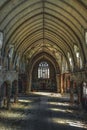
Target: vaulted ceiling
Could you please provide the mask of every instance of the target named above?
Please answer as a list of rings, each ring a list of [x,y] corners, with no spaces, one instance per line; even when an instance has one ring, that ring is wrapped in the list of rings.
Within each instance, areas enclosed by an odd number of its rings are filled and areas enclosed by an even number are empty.
[[[67,52],[71,52],[70,53],[74,60],[75,56],[74,51],[74,44],[78,46],[80,50],[83,61],[87,61],[86,54],[84,35],[85,31],[87,28],[87,0],[0,0],[0,29],[4,34],[4,46],[3,44],[4,52],[8,45],[14,45],[15,51],[15,53],[19,53],[23,56],[24,54],[27,58],[31,58],[38,54],[42,52],[46,52],[53,56],[56,60],[58,59],[59,55],[63,55],[63,56],[67,57]]]

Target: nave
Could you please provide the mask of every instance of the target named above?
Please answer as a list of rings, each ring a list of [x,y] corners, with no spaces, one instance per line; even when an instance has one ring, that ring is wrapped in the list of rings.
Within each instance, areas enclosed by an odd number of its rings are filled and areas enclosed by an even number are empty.
[[[12,107],[10,111],[8,111],[4,109],[0,110],[0,130],[50,130],[59,130],[57,129],[64,130],[86,130],[87,128],[87,117],[85,111],[77,105],[76,100],[75,98],[74,103],[74,105],[70,104],[70,99],[68,94],[66,94],[62,95],[57,93],[39,92],[34,92],[29,95],[30,96],[26,95],[22,96],[20,95],[18,98],[18,103],[13,103],[13,101],[11,98],[11,107]]]

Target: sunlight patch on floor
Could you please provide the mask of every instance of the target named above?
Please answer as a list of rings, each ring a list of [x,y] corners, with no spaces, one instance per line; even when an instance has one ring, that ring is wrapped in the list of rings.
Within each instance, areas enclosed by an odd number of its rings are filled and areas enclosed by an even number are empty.
[[[20,99],[17,101],[24,103],[22,102],[27,103],[31,103],[33,101],[24,99]]]
[[[70,110],[66,109],[68,110],[56,108],[49,108],[47,109],[53,111],[57,112],[61,112],[68,113],[66,112],[70,113],[74,113],[72,112],[74,111]]]
[[[2,119],[6,119],[13,120],[18,119],[18,120],[24,117],[24,115],[18,112],[17,113],[11,112],[7,112],[9,111],[0,113],[0,118]]]
[[[50,102],[48,103],[52,105],[65,106],[70,106],[70,104],[69,103],[65,103],[64,101],[64,103],[60,102]]]
[[[24,106],[26,105],[22,103],[22,105],[20,102],[16,104],[12,104],[11,108],[16,110],[16,109],[21,111],[22,110],[28,109],[30,107],[28,105]]]
[[[67,119],[59,118],[52,118],[51,122],[53,123],[66,125],[79,128],[83,128],[87,129],[87,127],[86,123],[79,121],[69,119],[71,120]],[[50,119],[49,120],[50,122]]]
[[[56,93],[46,92],[33,92],[33,94],[45,96],[53,97],[57,96],[55,97],[61,97],[61,94],[60,93]]]
[[[83,128],[87,129],[87,125],[78,121],[79,122],[75,122],[69,121],[67,123],[71,126],[82,128]]]
[[[49,110],[54,111],[61,112],[65,112],[67,111],[62,109],[56,108],[49,108]]]

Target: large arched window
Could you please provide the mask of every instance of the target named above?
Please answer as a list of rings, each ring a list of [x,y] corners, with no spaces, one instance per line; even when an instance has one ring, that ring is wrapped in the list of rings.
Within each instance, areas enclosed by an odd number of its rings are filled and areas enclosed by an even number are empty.
[[[78,69],[79,67],[81,70],[82,66],[82,60],[78,46],[74,45],[74,50],[76,57]]]
[[[85,32],[85,42],[87,45],[87,29]]]
[[[73,61],[71,56],[69,52],[68,53],[68,57],[70,65],[70,68],[73,72]]]
[[[43,61],[44,62],[39,63],[38,70],[38,78],[46,79],[49,78],[50,74],[49,68],[49,64],[47,62]]]
[[[4,33],[0,32],[0,50],[2,48],[3,40],[3,34]]]
[[[3,34],[4,33],[0,32],[0,71],[2,68],[2,62],[1,51],[3,43]]]

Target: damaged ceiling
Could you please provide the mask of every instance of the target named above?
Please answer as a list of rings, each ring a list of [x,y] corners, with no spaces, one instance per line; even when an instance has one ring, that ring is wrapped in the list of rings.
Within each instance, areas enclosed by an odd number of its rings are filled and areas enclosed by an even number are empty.
[[[25,56],[29,59],[32,58],[38,54],[42,52],[44,52],[48,53],[53,56],[58,61],[58,57],[62,55],[67,58],[67,52],[69,52],[74,60],[75,60],[74,48],[74,44],[78,46],[80,50],[80,51],[83,61],[86,61],[86,51],[84,42],[85,42],[84,36],[85,32],[86,29],[87,31],[87,0],[0,0],[0,29],[4,34],[4,43],[3,47],[5,51],[9,44],[14,45],[15,51],[15,53],[19,53],[23,56]]]

